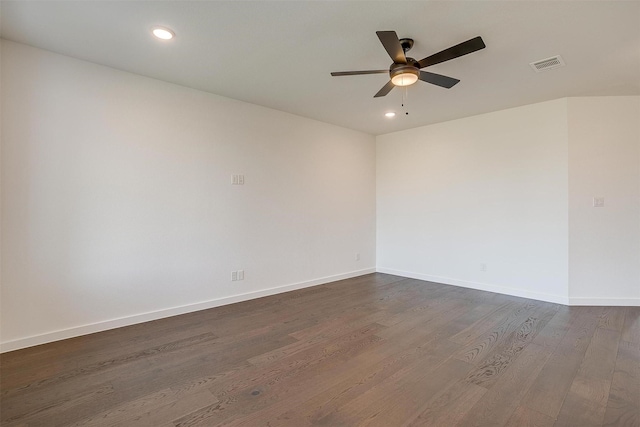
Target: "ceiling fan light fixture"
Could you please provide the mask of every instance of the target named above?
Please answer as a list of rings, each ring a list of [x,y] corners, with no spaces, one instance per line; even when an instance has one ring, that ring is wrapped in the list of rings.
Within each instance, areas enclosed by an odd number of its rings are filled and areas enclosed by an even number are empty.
[[[407,38],[399,39],[395,31],[377,31],[376,33],[381,43],[393,61],[389,69],[390,80],[375,94],[374,98],[384,97],[396,86],[406,87],[415,83],[419,80],[448,89],[456,85],[461,80],[446,76],[421,70],[427,67],[444,62],[484,49],[486,45],[480,36],[468,40],[426,57],[419,61],[405,55],[413,47],[413,40]],[[331,76],[346,76],[372,74],[384,74],[386,70],[365,70],[361,71],[354,71],[332,72]]]
[[[406,65],[401,66],[391,70],[391,82],[396,86],[408,86],[413,84],[417,82],[419,78],[419,69],[412,66]]]
[[[395,86],[408,86],[413,84],[417,82],[418,78],[415,74],[409,73],[404,73],[393,77],[392,81]]]

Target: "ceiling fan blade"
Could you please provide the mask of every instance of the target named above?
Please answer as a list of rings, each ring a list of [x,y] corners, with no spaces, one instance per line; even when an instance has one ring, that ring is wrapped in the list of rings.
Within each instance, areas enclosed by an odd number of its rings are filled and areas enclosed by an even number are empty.
[[[376,33],[387,52],[392,59],[396,64],[407,64],[406,56],[395,31],[377,31]]]
[[[378,97],[382,97],[387,95],[395,86],[390,80],[386,85],[381,88],[374,96],[374,98]]]
[[[419,61],[419,68],[423,68],[443,62],[480,50],[486,47],[481,37],[479,36],[454,46],[427,57]]]
[[[331,72],[332,77],[333,76],[340,76],[359,75],[374,74],[389,73],[389,71],[387,70],[365,70],[363,71],[355,71],[335,72]]]
[[[428,72],[424,71],[420,71],[419,79],[426,82],[449,89],[450,88],[457,84],[461,80],[438,74]]]

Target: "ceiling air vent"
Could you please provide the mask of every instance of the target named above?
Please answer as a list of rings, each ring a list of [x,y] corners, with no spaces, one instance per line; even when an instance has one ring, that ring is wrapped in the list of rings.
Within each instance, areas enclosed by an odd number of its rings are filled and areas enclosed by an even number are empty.
[[[537,61],[533,62],[529,64],[535,72],[540,72],[557,68],[565,65],[564,61],[559,54],[556,56]]]

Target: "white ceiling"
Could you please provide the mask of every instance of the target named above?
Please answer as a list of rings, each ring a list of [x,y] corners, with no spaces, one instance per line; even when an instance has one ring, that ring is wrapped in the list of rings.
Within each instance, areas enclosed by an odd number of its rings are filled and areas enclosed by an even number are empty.
[[[375,135],[566,96],[640,95],[640,1],[421,1],[313,1],[199,1],[1,1],[1,37],[127,71],[358,130]],[[330,71],[385,69],[392,63],[374,32],[378,30],[395,30],[399,36],[416,39],[409,56],[419,59],[480,34],[488,48],[427,69],[462,80],[449,90],[421,82],[407,88],[409,116],[401,114],[390,120],[382,115],[389,110],[401,113],[402,89],[397,88],[384,98],[372,97],[389,79],[383,74],[331,78]],[[528,63],[558,54],[563,55],[566,67],[539,73],[533,72]],[[149,34],[153,25],[164,25],[174,30],[177,36],[172,42],[159,42]]]

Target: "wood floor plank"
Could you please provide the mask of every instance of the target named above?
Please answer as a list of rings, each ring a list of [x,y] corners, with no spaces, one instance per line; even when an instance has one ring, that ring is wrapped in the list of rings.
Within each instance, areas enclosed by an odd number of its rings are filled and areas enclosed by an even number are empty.
[[[60,383],[53,383],[56,394],[60,396],[73,395],[76,391],[99,387],[110,381],[116,392],[103,395],[97,403],[78,405],[65,409],[55,408],[39,414],[39,418],[54,423],[71,423],[90,416],[91,412],[101,412],[121,404],[128,400],[132,400],[167,387],[179,379],[195,367],[219,366],[224,368],[229,363],[236,363],[236,359],[253,355],[257,352],[268,350],[283,343],[288,344],[292,338],[286,337],[285,342],[274,339],[264,341],[251,339],[252,346],[234,346],[228,343],[212,353],[198,346],[203,343],[197,343],[190,347],[175,347],[173,352],[153,352],[145,358],[132,358],[129,363],[115,365],[110,369],[99,370],[89,369],[86,375],[71,377]],[[37,404],[38,399],[50,396],[50,387],[41,387],[30,390],[26,390],[22,396],[21,403],[30,407]],[[2,416],[7,415],[3,410]],[[32,418],[30,422],[37,422]]]
[[[487,354],[507,336],[516,330],[527,319],[529,311],[538,305],[532,302],[524,302],[517,306],[503,317],[497,319],[492,327],[488,330],[480,335],[470,344],[453,357],[469,363],[476,363],[486,357]]]
[[[447,388],[433,397],[417,411],[418,415],[402,424],[403,427],[413,427],[429,425],[436,426],[450,426],[457,425],[462,419],[474,406],[483,396],[487,391],[485,388],[464,382],[460,381]]]
[[[342,328],[349,324],[353,321],[357,319],[375,314],[380,318],[387,314],[371,307],[362,305],[359,305],[350,310],[343,311],[331,317],[325,317],[325,320],[292,332],[289,335],[298,340],[306,340],[315,337],[324,333],[328,330],[333,330],[337,328]]]
[[[378,322],[384,325],[391,325],[377,334],[383,338],[389,338],[401,334],[411,333],[415,329],[435,328],[440,325],[459,317],[464,313],[469,311],[469,306],[463,302],[451,301],[445,304],[440,304],[431,311],[415,313],[408,313],[402,316],[396,316],[392,322]]]
[[[300,339],[296,342],[253,357],[247,361],[254,366],[262,366],[293,355],[321,343],[349,332],[378,322],[385,314],[378,312],[354,318],[351,318],[349,322],[341,322],[329,328],[325,328],[318,334],[309,336],[307,339],[301,340]]]
[[[400,369],[405,369],[420,360],[431,360],[432,364],[443,360],[461,346],[446,339],[465,328],[486,313],[486,309],[475,308],[463,313],[449,312],[439,317],[437,321],[430,322],[422,328],[410,329],[414,332],[410,334],[397,330],[382,341],[385,345],[376,349],[373,355],[366,354],[361,356],[364,360],[356,362],[361,366],[334,387],[316,395],[313,399],[306,401],[294,410],[284,410],[275,418],[266,418],[272,426],[296,425],[300,426],[316,424],[346,402],[352,400],[371,388],[379,384]],[[397,323],[382,331],[386,333],[402,324]],[[384,360],[379,357],[384,356]]]
[[[170,352],[199,343],[215,340],[217,336],[209,332],[198,335],[186,337],[172,342],[165,342],[157,346],[125,354],[120,353],[116,357],[104,359],[95,362],[91,362],[80,367],[60,372],[55,374],[51,373],[45,378],[28,383],[18,386],[14,383],[6,384],[10,388],[2,392],[3,397],[11,396],[12,393],[19,393],[25,390],[31,390],[64,381],[70,378],[81,376],[104,370],[145,358],[148,356],[165,352]]]
[[[598,427],[602,426],[604,414],[604,407],[593,405],[587,400],[575,394],[568,394],[564,400],[561,410],[553,427],[573,427],[577,426],[584,427]]]
[[[555,420],[548,416],[528,408],[525,406],[519,406],[503,427],[553,427]]]
[[[615,370],[613,376],[612,382],[604,418],[604,426],[640,426],[640,344],[623,341],[619,343]]]
[[[532,343],[545,347],[552,351],[557,347],[570,329],[572,316],[570,307],[560,306],[552,318],[533,340]]]
[[[273,427],[430,425],[449,426],[640,426],[640,307],[570,307],[377,273],[318,286],[6,353],[0,356],[0,425],[5,426],[149,426],[158,427],[195,426]]]
[[[346,362],[335,371],[338,381],[329,382],[324,378],[311,379],[315,385],[320,382],[321,386],[314,390],[297,393],[293,402],[282,402],[250,417],[247,417],[232,425],[247,427],[255,425],[262,420],[268,422],[271,426],[288,425],[305,426],[314,425],[344,404],[356,398],[368,390],[380,384],[399,371],[424,362],[438,363],[447,358],[458,346],[446,340],[434,341],[429,335],[409,343],[404,341],[407,337],[399,337],[395,340],[386,340],[389,344],[377,348],[374,354],[363,354]]]
[[[411,420],[414,409],[446,387],[451,380],[461,378],[471,369],[472,365],[452,358],[439,363],[420,363],[408,369],[402,370],[388,378],[382,383],[374,387],[322,419],[318,420],[318,424],[333,425],[383,426],[398,425]],[[393,400],[388,398],[394,396]]]
[[[107,384],[59,397],[44,396],[40,396],[38,400],[29,404],[29,409],[16,411],[10,402],[7,406],[3,403],[2,407],[3,411],[8,411],[8,413],[3,415],[3,421],[2,425],[10,425],[14,422],[22,420],[26,420],[31,424],[44,423],[50,419],[48,414],[53,411],[57,413],[63,412],[82,404],[104,398],[106,395],[114,393],[113,385]]]
[[[524,404],[529,408],[537,411],[556,419],[565,398],[584,357],[585,353],[597,326],[597,316],[601,310],[597,308],[585,307],[581,309],[572,309],[569,321],[570,328],[554,351],[524,398]]]
[[[640,307],[626,307],[625,319],[621,339],[624,341],[635,343],[640,343]]]
[[[131,416],[132,413],[141,414],[148,414],[157,412],[161,408],[177,404],[174,392],[170,389],[165,389],[158,392],[152,393],[124,403],[79,421],[73,424],[74,427],[82,427],[96,425],[112,425],[121,424],[124,422],[134,422]],[[184,399],[185,402],[201,401],[206,403],[197,405],[201,407],[219,402],[209,391],[208,395],[202,393],[197,396],[189,396],[189,399]],[[138,415],[137,419],[142,418]]]
[[[513,302],[507,302],[497,307],[486,316],[479,319],[471,325],[450,338],[451,341],[467,346],[471,344],[482,335],[487,333],[490,329],[496,325],[496,319],[502,319],[515,309]]]
[[[312,370],[307,370],[289,378],[276,378],[268,383],[261,383],[227,396],[225,401],[218,405],[213,405],[177,420],[175,424],[194,425],[255,425],[261,420],[276,406],[281,403],[288,405],[294,404],[315,393],[315,388],[308,388],[309,382],[321,388],[323,383],[335,382],[338,378],[322,376]],[[337,359],[332,365],[332,370],[339,369],[340,363]],[[279,413],[282,409],[276,409]]]
[[[343,336],[334,341],[323,344],[319,344],[305,351],[280,360],[275,364],[262,367],[256,367],[240,378],[234,378],[225,383],[218,384],[211,388],[212,393],[221,401],[175,421],[176,425],[216,425],[222,423],[227,423],[239,417],[246,416],[252,412],[261,410],[284,398],[293,391],[295,387],[312,377],[317,375],[317,369],[330,367],[334,368],[342,362],[341,357],[350,355],[352,357],[369,346],[381,340],[373,334],[382,327],[374,324]]]
[[[182,350],[190,346],[204,343],[208,343],[216,338],[213,334],[206,334],[187,338],[160,346],[132,353],[125,354],[113,359],[90,364],[71,371],[14,389],[6,390],[2,397],[2,418],[12,419],[20,416],[25,417],[34,412],[43,412],[41,401],[48,401],[47,409],[49,413],[54,410],[61,411],[61,407],[52,406],[50,389],[54,388],[58,385],[65,385],[72,381],[76,383],[84,383],[87,378],[103,376],[106,382],[111,374],[131,363],[140,362],[150,357]],[[57,401],[61,403],[75,399],[76,393],[84,389],[75,387],[69,388],[62,386],[57,388]],[[96,390],[104,390],[106,386],[102,383]],[[68,390],[69,394],[59,392]],[[91,394],[90,390],[83,392]]]
[[[525,349],[517,360],[505,371],[503,375],[494,382],[487,392],[477,403],[461,422],[460,426],[471,427],[488,427],[506,424],[515,411],[521,404],[524,397],[551,355],[547,348],[532,343]]]
[[[124,413],[119,421],[112,420],[109,426],[118,427],[149,426],[159,426],[165,424],[174,425],[166,421],[176,419],[210,405],[215,399],[211,393],[207,390],[203,390],[164,404],[164,405],[142,408],[134,411],[130,410]]]
[[[530,315],[523,321],[521,325],[507,336],[490,352],[483,358],[476,362],[477,368],[472,371],[467,378],[468,382],[488,388],[491,388],[494,383],[499,380],[500,376],[515,362],[537,335],[546,325],[555,314],[555,310],[550,310],[545,307],[539,307],[534,310],[531,310]],[[543,357],[541,352],[539,357]]]
[[[604,307],[601,314],[598,317],[598,323],[597,327],[601,329],[608,329],[620,332],[623,328],[627,311],[625,307]]]
[[[615,368],[618,351],[619,333],[612,330],[597,328],[591,340],[579,369],[570,388],[569,393],[578,395],[592,404],[604,407],[607,402],[612,379]]]

